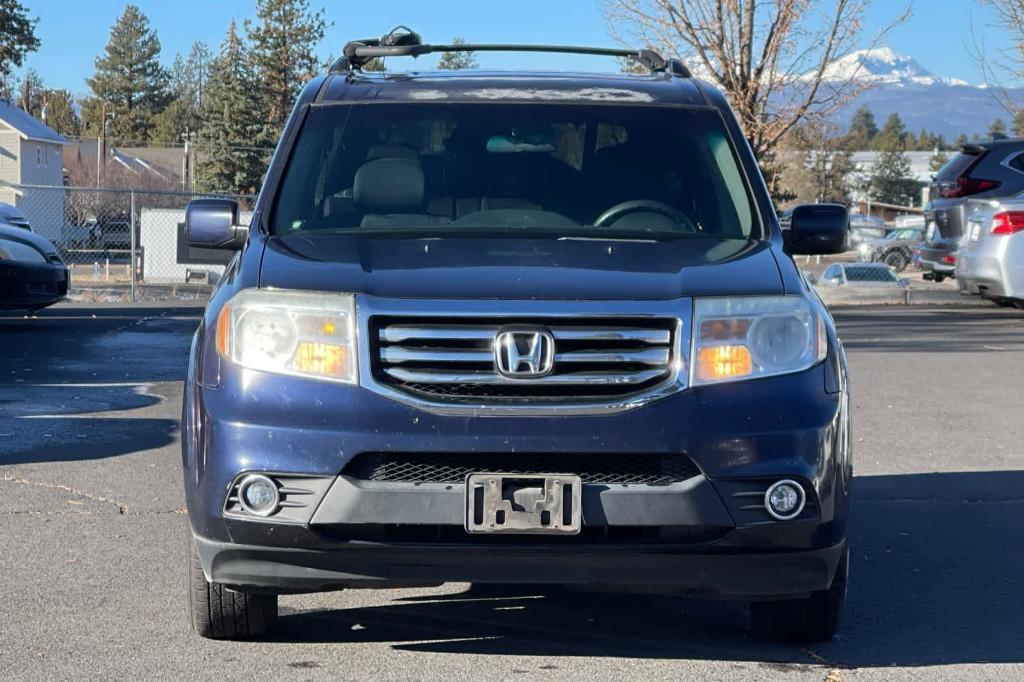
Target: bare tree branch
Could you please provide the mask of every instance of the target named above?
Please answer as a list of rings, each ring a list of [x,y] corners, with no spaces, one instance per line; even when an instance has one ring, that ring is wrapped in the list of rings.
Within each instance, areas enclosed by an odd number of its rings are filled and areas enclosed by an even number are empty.
[[[644,44],[688,59],[695,74],[718,84],[726,93],[752,147],[759,158],[768,159],[786,135],[805,120],[826,118],[859,96],[871,84],[859,76],[859,67],[839,80],[827,68],[859,47],[875,48],[892,28],[910,17],[911,3],[863,45],[863,18],[872,0],[602,0],[610,31],[617,41],[631,45]],[[1024,7],[1024,0],[984,0],[988,2],[1012,2]]]
[[[1024,0],[981,0],[982,4],[991,8],[995,15],[998,26],[1007,32],[1012,44],[1013,54],[1008,58],[1001,54],[995,57],[989,54],[985,44],[978,36],[972,23],[969,51],[973,60],[979,67],[985,82],[996,101],[1012,116],[1016,116],[1021,109],[1021,104],[1013,99],[1009,93],[1009,88],[1004,85],[1005,79],[1024,78]]]

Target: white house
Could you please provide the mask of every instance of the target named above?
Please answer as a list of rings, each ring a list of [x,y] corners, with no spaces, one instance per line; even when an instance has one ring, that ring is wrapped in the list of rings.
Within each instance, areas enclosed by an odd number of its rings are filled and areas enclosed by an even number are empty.
[[[10,102],[0,99],[0,202],[16,205],[25,214],[35,231],[53,240],[60,238],[64,221],[63,147],[68,141],[43,123]],[[46,186],[54,189],[39,189],[32,186]]]

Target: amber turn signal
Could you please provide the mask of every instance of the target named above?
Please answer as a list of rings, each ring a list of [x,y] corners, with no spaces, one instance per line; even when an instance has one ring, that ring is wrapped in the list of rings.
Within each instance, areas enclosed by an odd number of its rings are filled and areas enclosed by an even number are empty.
[[[736,345],[725,345],[700,348],[698,358],[698,378],[702,381],[714,381],[742,377],[752,373],[752,361],[750,353],[746,346]]]
[[[324,343],[308,342],[301,342],[298,346],[294,361],[295,369],[303,373],[334,377],[344,377],[348,371],[348,347]]]

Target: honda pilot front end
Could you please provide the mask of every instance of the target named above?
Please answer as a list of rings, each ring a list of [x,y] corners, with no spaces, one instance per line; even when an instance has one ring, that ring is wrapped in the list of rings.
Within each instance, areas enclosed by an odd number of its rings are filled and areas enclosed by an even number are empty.
[[[273,624],[279,593],[437,585],[445,582],[571,584],[750,600],[755,626],[767,635],[815,639],[835,633],[846,587],[851,438],[845,359],[831,317],[801,277],[789,254],[841,250],[849,217],[840,206],[801,207],[783,235],[752,155],[722,94],[665,61],[648,75],[369,74],[354,62],[306,85],[283,135],[249,226],[238,226],[238,206],[223,200],[198,200],[188,207],[187,230],[192,244],[239,250],[216,290],[193,342],[184,405],[183,461],[190,526],[193,624],[204,637],[263,636]]]

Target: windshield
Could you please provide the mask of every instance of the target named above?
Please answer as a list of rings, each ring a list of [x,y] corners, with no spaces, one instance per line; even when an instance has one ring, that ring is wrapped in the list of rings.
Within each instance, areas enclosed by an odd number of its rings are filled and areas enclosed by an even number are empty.
[[[897,276],[890,270],[886,268],[870,268],[846,267],[846,274],[848,281],[875,282],[891,282],[898,281]]]
[[[723,239],[748,239],[754,230],[754,213],[748,190],[720,117],[716,111],[675,108],[501,104],[358,104],[312,106],[291,156],[270,218],[274,235],[309,230],[426,232],[448,234],[478,231],[568,236],[667,238],[701,236]]]

